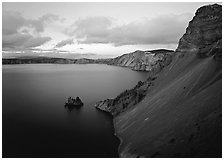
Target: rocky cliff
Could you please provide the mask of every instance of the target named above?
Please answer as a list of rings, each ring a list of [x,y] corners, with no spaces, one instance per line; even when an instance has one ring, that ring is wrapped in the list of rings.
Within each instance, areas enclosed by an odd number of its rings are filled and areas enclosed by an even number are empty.
[[[110,60],[107,64],[120,66],[125,67],[129,67],[133,69],[133,70],[146,71],[150,71],[159,72],[163,67],[167,65],[171,62],[173,50],[168,50],[160,49],[162,50],[158,50],[142,51],[138,50],[134,52],[126,54],[123,55]]]
[[[222,53],[222,26],[222,6],[215,4],[202,7],[198,9],[194,17],[187,27],[186,32],[180,40],[179,44],[170,64],[166,66],[156,74],[156,79],[154,78],[153,85],[149,85],[152,80],[151,76],[146,82],[142,82],[133,89],[126,91],[113,100],[102,101],[96,104],[98,108],[112,113],[114,117],[115,134],[120,138],[121,142],[119,149],[120,157],[222,157],[222,65],[222,61],[221,57]],[[136,94],[129,94],[131,90],[135,92],[142,86],[145,86],[142,98],[138,102]],[[127,103],[132,107],[121,108]]]
[[[212,55],[216,53],[220,53],[220,51],[217,51],[216,48],[220,49],[222,38],[222,16],[221,11],[222,9],[220,5],[216,4],[213,5],[205,6],[204,6],[198,9],[195,14],[194,18],[190,21],[185,33],[180,40],[179,43],[178,47],[176,51],[185,52],[189,52],[193,51],[197,52],[198,56],[203,57],[211,56]]]

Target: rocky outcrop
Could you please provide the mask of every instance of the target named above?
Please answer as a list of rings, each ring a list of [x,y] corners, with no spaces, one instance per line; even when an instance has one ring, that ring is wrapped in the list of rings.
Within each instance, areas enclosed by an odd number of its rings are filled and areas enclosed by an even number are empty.
[[[176,52],[180,52],[180,57],[187,53],[194,53],[196,54],[198,58],[205,58],[214,55],[214,59],[221,61],[222,51],[222,6],[217,4],[212,5],[204,6],[203,6],[196,11],[194,18],[190,21],[185,33],[182,37],[179,42],[178,49],[177,47]]]
[[[145,96],[146,95],[146,91],[150,88],[149,87],[153,85],[152,81],[147,81],[143,82],[139,81],[137,85],[133,88],[129,90],[126,90],[116,97],[117,98],[112,99],[108,99],[97,102],[95,105],[96,108],[106,112],[109,112],[112,116],[116,116],[140,102]]]
[[[157,73],[156,78],[153,82],[144,92],[144,96],[142,100],[121,112],[122,104],[118,102],[117,105],[111,105],[115,102],[112,100],[101,101],[97,106],[99,108],[114,114],[114,124],[116,135],[121,139],[121,143],[119,147],[119,153],[120,157],[172,157],[187,158],[198,157],[202,158],[217,157],[222,157],[222,89],[222,61],[221,57],[222,51],[222,33],[221,26],[222,6],[215,4],[202,7],[198,9],[194,17],[187,28],[186,32],[180,40],[178,47],[172,58],[172,62]],[[142,83],[151,82],[150,76],[147,81]],[[117,108],[117,112],[113,111]],[[121,64],[127,64],[119,62]],[[126,97],[126,95],[120,94]]]
[[[190,21],[185,33],[180,40],[179,43],[178,47],[176,51],[183,52],[188,52],[193,51],[198,52],[199,55],[205,57],[212,55],[217,52],[215,51],[217,50],[212,50],[210,49],[217,45],[219,49],[221,48],[222,30],[222,9],[221,5],[215,4],[213,5],[203,6],[196,11],[194,18]]]

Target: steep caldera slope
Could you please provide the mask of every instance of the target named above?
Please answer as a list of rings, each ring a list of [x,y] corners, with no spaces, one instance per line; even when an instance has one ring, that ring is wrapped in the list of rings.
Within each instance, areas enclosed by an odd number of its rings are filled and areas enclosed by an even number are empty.
[[[150,85],[145,91],[145,96],[142,100],[128,108],[123,112],[114,115],[114,123],[116,135],[120,138],[121,142],[119,149],[120,157],[222,157],[222,66],[222,11],[221,5],[215,4],[202,7],[198,9],[192,21],[190,21],[185,33],[179,42],[178,48],[174,54],[172,62],[153,78],[153,85]],[[98,108],[106,111],[111,112],[111,108],[101,104],[104,102],[102,101],[97,104]],[[140,83],[143,84],[152,82],[152,77],[146,82]],[[116,104],[113,108],[112,113],[116,110]]]

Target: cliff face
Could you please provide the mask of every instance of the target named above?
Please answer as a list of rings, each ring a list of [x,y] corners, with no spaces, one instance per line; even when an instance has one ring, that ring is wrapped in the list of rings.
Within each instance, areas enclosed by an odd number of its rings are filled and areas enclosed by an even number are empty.
[[[132,53],[126,54],[123,55],[110,60],[107,64],[121,66],[125,67],[129,67],[133,69],[133,70],[144,71],[150,71],[159,72],[163,67],[167,65],[171,62],[172,56],[173,51],[169,50],[154,50],[150,51],[136,51]]]
[[[116,134],[121,140],[119,151],[120,157],[222,157],[222,65],[222,61],[221,57],[222,51],[221,23],[222,9],[220,5],[215,4],[199,8],[196,13],[192,21],[190,22],[186,32],[180,40],[177,50],[173,55],[172,62],[157,74],[157,78],[153,82],[144,92],[144,97],[137,103],[128,108],[124,112],[117,112],[120,114],[115,114],[114,123]],[[109,104],[109,106],[106,101],[102,101],[98,106],[102,105],[104,110],[111,112],[113,114],[116,109],[119,111],[121,106],[118,102],[118,106]],[[146,82],[151,82],[151,78]],[[145,81],[143,84],[147,84]]]
[[[180,40],[179,43],[178,47],[176,51],[185,52],[194,51],[199,52],[197,51],[202,50],[203,54],[201,53],[200,52],[201,56],[208,56],[212,55],[218,51],[209,51],[215,46],[213,45],[217,45],[220,46],[222,37],[222,16],[221,12],[222,8],[219,4],[215,4],[214,5],[204,6],[198,9],[195,14],[194,18],[190,21],[185,33]]]

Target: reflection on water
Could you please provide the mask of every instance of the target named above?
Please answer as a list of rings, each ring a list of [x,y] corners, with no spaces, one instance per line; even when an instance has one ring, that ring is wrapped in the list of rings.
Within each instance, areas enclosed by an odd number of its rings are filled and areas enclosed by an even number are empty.
[[[120,141],[113,135],[114,131],[112,121],[112,117],[95,109],[94,105],[97,101],[108,98],[112,98],[124,90],[132,87],[140,80],[146,79],[147,75],[141,72],[136,72],[126,68],[116,67],[104,65],[69,65],[48,64],[30,65],[4,65],[2,70],[3,74],[2,89],[2,135],[3,157],[118,157],[117,150]],[[64,107],[64,103],[71,94],[74,97],[79,96],[85,105],[79,108],[75,107]]]
[[[74,110],[76,110],[74,111],[78,113],[83,106],[65,106],[64,105],[65,109],[67,109],[68,112],[72,112]]]

